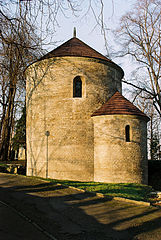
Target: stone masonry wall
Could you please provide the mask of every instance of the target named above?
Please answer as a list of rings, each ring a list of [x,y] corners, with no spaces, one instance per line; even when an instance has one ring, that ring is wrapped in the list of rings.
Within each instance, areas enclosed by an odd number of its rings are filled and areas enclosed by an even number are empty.
[[[141,118],[136,116],[130,115],[107,115],[105,116],[97,116],[93,117],[94,125],[94,150],[95,148],[94,157],[94,181],[102,182],[125,183],[141,183],[146,184],[148,183],[147,154],[147,143],[146,122]],[[125,137],[125,128],[126,124],[130,126],[130,142],[126,142]]]
[[[50,59],[35,63],[29,67],[26,73],[27,77],[27,95],[26,99],[27,113],[27,175],[32,175],[60,179],[67,179],[85,181],[90,181],[94,179],[94,146],[93,123],[91,118],[91,114],[111,97],[117,89],[121,92],[121,72],[112,65],[103,63],[99,60],[80,57],[64,57],[58,58]],[[82,98],[73,98],[73,79],[77,76],[81,76],[83,87],[83,94]],[[50,132],[49,138],[45,134],[46,130]]]

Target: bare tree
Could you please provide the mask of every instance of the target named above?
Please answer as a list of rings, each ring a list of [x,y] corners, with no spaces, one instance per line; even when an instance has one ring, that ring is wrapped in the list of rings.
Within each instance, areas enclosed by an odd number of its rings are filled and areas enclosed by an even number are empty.
[[[25,21],[26,19],[21,17],[11,18],[2,12],[0,12],[0,22],[1,26],[0,35],[0,59],[1,67],[0,88],[0,92],[1,98],[0,107],[2,111],[0,122],[0,155],[2,160],[8,160],[10,142],[14,125],[14,118],[18,96],[22,97],[21,91],[25,86],[25,80],[24,71],[28,64],[37,59],[40,40],[35,34],[33,28]]]
[[[45,40],[45,37],[50,35],[55,30],[54,28],[57,23],[57,17],[58,11],[66,12],[69,9],[75,12],[75,6],[75,1],[63,1],[59,0],[45,1],[40,0],[36,1],[23,0],[13,0],[7,1],[0,1],[0,61],[1,65],[0,90],[1,99],[0,104],[0,156],[1,160],[7,160],[10,154],[9,152],[12,134],[14,129],[16,110],[24,95],[25,89],[25,78],[24,71],[28,65],[39,58],[42,51],[42,40]],[[39,34],[40,38],[36,36]]]
[[[150,160],[161,160],[160,157],[160,139],[161,138],[159,128],[160,130],[160,122],[157,115],[156,116],[156,112],[153,106],[151,107],[151,111],[149,111],[150,115],[150,120],[148,128],[148,136],[149,150]]]
[[[138,64],[139,73],[143,80],[144,75],[144,81],[136,81],[130,81],[124,80],[124,82],[136,88],[141,92],[144,91],[149,98],[153,101],[153,104],[160,117],[161,115],[161,4],[159,0],[137,0],[136,4],[131,11],[125,14],[121,19],[120,23],[120,27],[116,33],[117,38],[121,42],[122,48],[120,56],[130,55],[135,59]],[[134,80],[133,75],[131,80]]]
[[[82,6],[83,0],[81,3],[77,0],[39,0],[35,1],[29,0],[7,0],[5,1],[0,1],[0,61],[1,65],[0,74],[1,72],[0,81],[0,125],[0,158],[3,160],[7,160],[9,155],[9,151],[12,133],[13,131],[15,122],[14,117],[16,114],[16,108],[19,104],[25,91],[25,80],[24,71],[28,65],[38,58],[42,52],[42,49],[46,39],[48,39],[47,45],[52,39],[53,33],[59,24],[58,15],[67,16],[69,12],[76,16],[81,15],[79,14],[86,15],[90,10],[93,14],[98,25],[103,22],[101,17],[103,13],[103,0],[86,1],[87,9],[84,10]],[[98,16],[95,13],[95,9],[92,2],[98,3],[95,5],[100,8]]]
[[[153,160],[160,160],[160,149],[161,145],[160,141],[161,137],[161,133],[160,131],[161,127],[160,116],[158,115],[156,110],[153,104],[153,100],[151,99],[149,99],[149,94],[139,89],[136,89],[136,91],[132,91],[131,96],[132,99],[136,106],[149,116],[150,120],[148,123],[147,132],[147,136],[148,142],[147,140],[148,146],[148,159]]]
[[[44,40],[47,38],[50,39],[50,45],[53,38],[54,34],[57,28],[61,26],[61,19],[63,18],[76,17],[83,18],[89,14],[93,17],[94,21],[93,25],[98,26],[96,25],[100,25],[104,35],[105,28],[104,19],[103,21],[104,15],[104,0],[89,0],[85,1],[73,0],[19,0],[6,0],[4,1],[0,1],[0,5],[1,9],[0,12],[5,15],[9,13],[10,21],[16,17],[17,11],[21,18],[25,16],[27,20],[32,26],[36,27],[37,31]],[[113,0],[107,0],[110,1],[113,3]],[[42,42],[45,44],[45,41]]]

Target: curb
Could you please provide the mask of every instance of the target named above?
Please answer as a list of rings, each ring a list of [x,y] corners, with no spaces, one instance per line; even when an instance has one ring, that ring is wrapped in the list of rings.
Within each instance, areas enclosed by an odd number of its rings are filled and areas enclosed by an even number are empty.
[[[86,191],[85,190],[74,187],[66,185],[63,186],[66,186],[71,189],[80,191],[81,192],[88,192]],[[59,184],[62,185],[64,184]],[[90,193],[89,191],[88,193]]]
[[[150,202],[138,201],[130,199],[119,197],[117,197],[107,196],[101,193],[93,192],[89,192],[85,190],[70,186],[68,186],[69,188],[80,191],[80,192],[84,192],[85,194],[85,192],[90,193],[92,193],[99,197],[104,198],[109,198],[107,199],[111,198],[111,200],[123,201],[125,202],[132,203],[138,205],[151,206],[151,203]]]
[[[152,206],[156,207],[150,202],[138,201],[130,199],[119,197],[117,197],[107,196],[101,193],[93,192],[89,192],[85,190],[74,187],[67,185],[64,184],[64,185],[60,183],[55,184],[58,186],[61,186],[59,185],[65,186],[71,189],[76,190],[80,192],[87,193],[91,193],[96,194],[94,195],[102,198],[105,198],[118,201],[122,201],[135,204],[138,205],[148,206]],[[44,182],[48,183],[50,182],[44,179],[39,179]],[[10,175],[13,175],[11,174],[7,173]],[[27,177],[29,176],[25,176],[23,177]]]
[[[130,199],[123,198],[119,197],[115,197],[112,199],[116,200],[123,201],[136,204],[138,205],[151,206],[151,203],[150,202],[138,201]]]

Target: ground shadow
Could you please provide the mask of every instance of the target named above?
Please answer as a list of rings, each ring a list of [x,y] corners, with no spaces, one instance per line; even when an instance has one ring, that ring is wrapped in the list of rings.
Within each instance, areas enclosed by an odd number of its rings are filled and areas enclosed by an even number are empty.
[[[161,210],[155,208],[136,205],[98,197],[91,193],[84,193],[64,186],[58,185],[55,183],[45,183],[40,180],[34,183],[26,177],[26,181],[22,182],[19,176],[11,176],[6,174],[0,177],[0,183],[2,183],[0,189],[0,200],[5,202],[24,214],[37,223],[42,227],[59,239],[64,240],[72,239],[77,240],[115,240],[150,239],[160,240],[161,228]]]

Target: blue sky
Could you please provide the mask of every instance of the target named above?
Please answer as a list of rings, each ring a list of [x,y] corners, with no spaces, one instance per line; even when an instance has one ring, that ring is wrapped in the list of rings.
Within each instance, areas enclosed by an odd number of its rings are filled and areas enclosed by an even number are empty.
[[[54,40],[61,41],[56,44],[59,45],[64,42],[73,37],[73,28],[76,27],[77,31],[77,37],[104,55],[108,54],[105,47],[105,42],[100,26],[96,26],[96,22],[92,13],[93,12],[88,12],[87,16],[82,17],[85,12],[86,13],[88,6],[84,4],[89,2],[84,0],[85,3],[83,4],[84,10],[77,13],[78,17],[74,17],[71,13],[66,13],[66,17],[60,15],[58,19],[59,27],[57,27],[55,33]],[[110,33],[113,30],[118,26],[120,17],[133,7],[135,0],[104,0],[104,21],[109,31],[107,31],[106,36],[109,43],[109,52],[110,50],[110,45],[113,45],[114,51],[116,46],[114,41]],[[123,67],[126,76],[128,77],[130,72],[133,68],[133,63],[127,62],[127,59],[114,59],[115,62]],[[99,13],[99,3],[98,4],[98,8],[95,3],[93,6],[95,8],[97,16]],[[52,50],[54,46],[49,46],[47,50]],[[98,2],[100,0],[96,0],[92,2]]]
[[[47,51],[51,51],[56,47],[73,37],[73,30],[75,26],[77,30],[77,37],[96,50],[104,55],[107,55],[107,50],[106,50],[104,37],[101,30],[101,27],[97,24],[91,9],[88,11],[89,4],[90,0],[84,0],[76,1],[82,3],[80,7],[77,7],[78,11],[75,13],[77,17],[74,16],[71,11],[68,11],[67,2],[67,0],[65,1],[61,0],[60,3],[62,3],[64,8],[64,14],[61,14],[61,11],[59,9],[59,13],[57,16],[57,22],[58,24],[55,29],[56,30],[52,37],[53,45],[51,44],[44,45]],[[104,22],[108,31],[106,31],[106,35],[107,41],[109,45],[108,46],[109,54],[111,51],[111,46],[113,52],[118,51],[118,44],[117,46],[111,34],[112,30],[116,29],[119,24],[120,17],[133,7],[133,5],[137,0],[102,0],[104,5],[104,13],[103,11],[104,18]],[[126,77],[130,77],[130,73],[134,68],[134,64],[127,59],[123,58],[116,58],[111,60],[118,64],[123,68]],[[91,0],[92,6],[96,15],[99,16],[100,10],[100,4],[101,0]],[[46,26],[45,19],[45,13],[44,18],[42,24],[44,31]],[[37,24],[39,28],[41,24],[40,18],[37,18]],[[45,43],[50,42],[50,37],[48,34]],[[13,10],[15,5],[10,5],[9,3],[8,7],[10,6],[13,12]],[[53,27],[51,23],[48,27],[52,30]],[[23,1],[22,6],[23,8]]]
[[[77,37],[84,41],[85,42],[89,45],[97,50],[103,54],[106,54],[106,50],[104,46],[104,39],[99,26],[95,27],[96,23],[92,13],[90,11],[86,16],[82,17],[83,13],[85,13],[86,10],[88,6],[84,4],[83,6],[85,7],[83,12],[78,12],[77,15],[81,17],[75,17],[71,15],[73,14],[67,14],[67,17],[63,17],[62,14],[58,19],[58,20],[60,27],[58,27],[55,35],[55,39],[59,39],[61,41],[65,41],[71,38],[73,34],[73,28],[76,27],[77,29]],[[136,0],[104,0],[104,21],[107,27],[111,30],[112,30],[118,25],[119,19],[122,15],[126,13],[130,8],[135,1]],[[96,12],[97,16],[99,13],[96,5],[92,5],[95,7]],[[98,9],[99,9],[99,3],[98,5]]]
[[[50,42],[50,37],[48,34],[45,43],[49,42],[51,44],[44,45],[47,51],[51,51],[56,47],[73,37],[73,28],[76,27],[77,31],[77,37],[96,50],[104,55],[107,55],[107,50],[106,50],[104,37],[101,31],[101,27],[97,24],[91,9],[88,12],[89,4],[90,0],[84,0],[76,1],[81,3],[81,7],[77,7],[78,10],[75,14],[78,16],[76,18],[73,13],[72,15],[72,11],[68,11],[67,0],[58,2],[61,3],[64,9],[64,14],[62,14],[60,10],[57,16],[57,20],[58,24],[55,29],[56,31],[52,36],[53,46]],[[103,11],[104,18],[104,22],[108,30],[106,33],[106,37],[109,45],[108,46],[109,54],[111,51],[111,46],[113,52],[118,51],[118,46],[115,42],[110,32],[115,29],[119,25],[119,21],[120,17],[133,7],[133,5],[137,0],[102,0],[104,7],[104,13]],[[134,64],[127,59],[114,58],[113,61],[120,65],[123,69],[126,77],[130,77],[130,73],[134,68]],[[97,17],[100,12],[100,4],[101,0],[91,0],[91,4]],[[9,10],[14,13],[16,9],[14,4],[9,4],[10,0],[6,6]],[[42,24],[44,31],[46,27],[46,14],[45,12]],[[41,12],[40,15],[37,19],[36,23],[41,29],[41,22],[40,20]],[[53,30],[53,24],[49,24],[49,29]],[[23,1],[20,6],[23,10]],[[45,35],[42,37],[46,37],[46,33]],[[74,3],[74,0],[71,2]],[[19,5],[16,6],[19,8]]]

